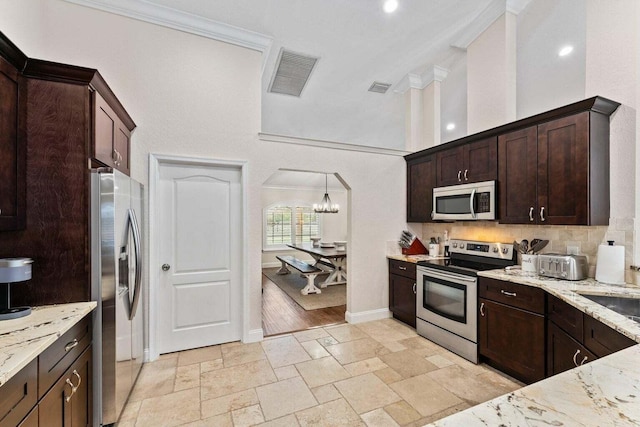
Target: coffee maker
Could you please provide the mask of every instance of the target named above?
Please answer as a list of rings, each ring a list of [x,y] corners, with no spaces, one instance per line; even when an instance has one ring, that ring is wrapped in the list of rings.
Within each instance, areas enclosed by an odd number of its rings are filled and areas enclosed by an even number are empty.
[[[11,307],[10,298],[10,292],[11,284],[30,280],[32,276],[32,266],[33,260],[30,258],[4,258],[0,260],[0,320],[5,320],[14,319],[26,316],[31,313],[31,307],[24,306],[20,307]]]

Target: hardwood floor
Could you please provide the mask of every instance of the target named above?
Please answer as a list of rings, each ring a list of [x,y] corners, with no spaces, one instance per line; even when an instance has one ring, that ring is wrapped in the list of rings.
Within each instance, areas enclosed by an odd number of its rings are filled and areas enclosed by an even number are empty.
[[[268,278],[262,274],[262,287],[263,291],[262,306],[262,323],[265,336],[275,335],[303,330],[315,327],[343,323],[345,323],[345,318],[346,305],[339,306],[307,311],[301,307]]]

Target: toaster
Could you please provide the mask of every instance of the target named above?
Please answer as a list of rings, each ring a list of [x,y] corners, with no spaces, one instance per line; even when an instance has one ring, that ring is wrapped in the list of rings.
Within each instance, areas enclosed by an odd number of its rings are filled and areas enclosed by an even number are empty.
[[[539,255],[538,274],[542,276],[568,280],[579,280],[586,279],[588,274],[588,266],[587,257],[583,255],[573,255],[549,253]]]

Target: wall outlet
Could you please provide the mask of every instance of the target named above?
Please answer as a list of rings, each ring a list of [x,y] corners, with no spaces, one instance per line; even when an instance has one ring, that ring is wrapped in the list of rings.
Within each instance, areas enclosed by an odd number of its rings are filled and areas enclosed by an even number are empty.
[[[574,246],[568,245],[567,248],[567,254],[579,255],[579,248],[578,246]]]

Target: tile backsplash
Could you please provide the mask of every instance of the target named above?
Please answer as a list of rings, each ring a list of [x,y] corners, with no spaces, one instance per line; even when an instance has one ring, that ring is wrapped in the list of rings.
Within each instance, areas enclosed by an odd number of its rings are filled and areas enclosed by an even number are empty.
[[[625,245],[625,263],[628,282],[634,282],[632,273],[629,267],[632,262],[634,235],[634,218],[610,218],[610,226],[554,226],[532,225],[516,225],[502,224],[491,221],[458,222],[452,223],[423,223],[421,241],[428,241],[430,237],[438,237],[442,240],[444,236],[444,231],[448,230],[450,238],[497,242],[511,242],[526,239],[530,241],[534,238],[550,240],[549,244],[541,253],[567,253],[567,246],[573,246],[578,248],[578,254],[587,255],[590,268],[589,276],[594,278],[597,252],[599,244],[605,244],[607,240],[614,240],[616,245]]]

